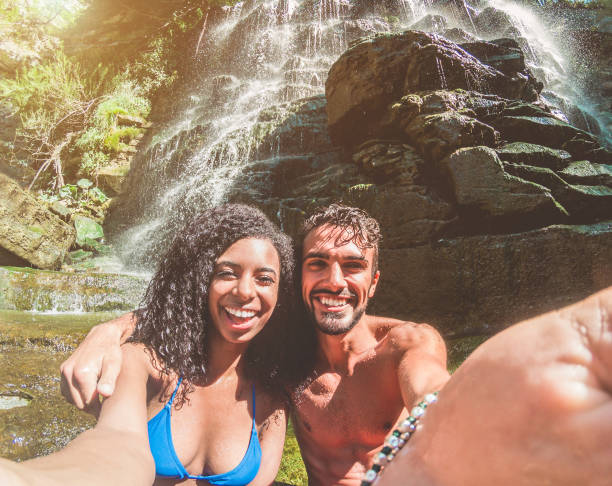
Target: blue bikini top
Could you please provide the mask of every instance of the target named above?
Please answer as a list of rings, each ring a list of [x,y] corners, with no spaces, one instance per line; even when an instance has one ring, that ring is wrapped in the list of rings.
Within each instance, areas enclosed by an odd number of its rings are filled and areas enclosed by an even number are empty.
[[[182,479],[186,478],[205,480],[212,485],[245,486],[255,478],[261,463],[261,448],[258,438],[255,420],[255,389],[253,385],[253,418],[251,435],[247,451],[239,464],[230,471],[222,474],[204,476],[200,475],[192,475],[188,473],[179,459],[174,448],[171,433],[171,410],[173,401],[182,381],[181,376],[169,401],[160,412],[155,415],[148,423],[148,431],[150,448],[155,462],[157,476]]]

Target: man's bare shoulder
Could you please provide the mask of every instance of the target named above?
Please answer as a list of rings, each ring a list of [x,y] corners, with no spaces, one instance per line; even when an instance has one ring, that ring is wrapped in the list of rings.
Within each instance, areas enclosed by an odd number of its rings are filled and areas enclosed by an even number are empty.
[[[429,324],[404,321],[397,319],[378,316],[367,316],[369,327],[375,335],[380,344],[394,351],[403,352],[416,349],[446,353],[446,348],[443,339],[437,330]]]

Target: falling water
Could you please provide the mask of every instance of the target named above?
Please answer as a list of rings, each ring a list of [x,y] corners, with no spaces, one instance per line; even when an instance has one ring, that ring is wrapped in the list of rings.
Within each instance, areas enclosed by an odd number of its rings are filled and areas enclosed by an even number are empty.
[[[472,16],[479,12],[466,3],[417,0],[396,0],[392,15],[356,13],[366,1],[331,0],[247,0],[225,9],[225,19],[213,25],[209,18],[199,34],[194,50],[198,71],[188,95],[177,101],[177,116],[156,134],[142,157],[133,165],[134,181],[126,206],[131,212],[122,222],[126,228],[115,242],[122,260],[138,267],[151,267],[174,233],[197,211],[225,202],[236,178],[252,161],[277,158],[284,148],[274,130],[290,115],[292,101],[324,93],[324,85],[330,66],[357,38],[380,32],[405,29],[427,13],[444,13],[451,27],[459,27],[481,38],[501,37],[478,32]],[[536,17],[528,10],[502,0],[491,0],[490,4],[512,16],[519,37],[525,38],[526,61],[550,92],[572,94],[565,74],[564,59]],[[444,73],[439,65],[441,80],[444,84]],[[377,10],[378,2],[370,2]]]

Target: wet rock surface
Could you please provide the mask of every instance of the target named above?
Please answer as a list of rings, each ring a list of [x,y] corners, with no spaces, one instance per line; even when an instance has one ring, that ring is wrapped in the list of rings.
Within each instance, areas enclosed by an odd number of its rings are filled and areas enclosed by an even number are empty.
[[[73,273],[35,270],[28,268],[0,267],[0,309],[23,311],[52,312],[92,312],[115,311],[130,311],[138,307],[148,281],[146,278],[127,275],[90,273]]]
[[[16,182],[0,173],[0,246],[20,258],[39,268],[48,269],[59,268],[68,250],[75,241],[75,232],[73,227],[67,224],[36,201],[33,196],[22,190]]]

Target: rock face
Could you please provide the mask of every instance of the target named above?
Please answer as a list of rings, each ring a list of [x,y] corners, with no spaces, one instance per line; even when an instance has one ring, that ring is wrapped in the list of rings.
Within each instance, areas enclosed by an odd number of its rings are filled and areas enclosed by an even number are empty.
[[[435,244],[392,250],[383,250],[380,255],[381,279],[371,311],[381,315],[392,315],[418,322],[430,322],[448,336],[469,334],[492,333],[508,325],[581,299],[596,291],[612,284],[612,222],[591,225],[553,226],[528,232],[502,235],[487,235],[438,240]]]
[[[326,83],[327,110],[330,135],[334,142],[344,144],[355,144],[355,139],[366,139],[380,134],[375,133],[389,104],[407,94],[423,91],[442,89],[455,89],[474,90],[486,94],[494,94],[509,98],[535,101],[542,87],[525,69],[522,53],[515,43],[510,47],[491,43],[471,44],[472,50],[480,54],[483,60],[477,59],[456,44],[438,36],[416,31],[408,31],[398,34],[379,35],[367,39],[353,46],[336,61],[330,70]],[[503,66],[504,72],[497,70]]]
[[[438,35],[414,31],[376,35],[356,41],[332,66],[325,85],[326,94],[265,108],[247,129],[230,133],[228,149],[235,154],[249,153],[248,161],[233,174],[218,202],[235,201],[258,205],[290,235],[297,235],[300,223],[312,208],[338,201],[364,208],[382,223],[384,238],[381,248],[382,281],[372,312],[435,324],[448,335],[491,332],[509,323],[578,299],[612,283],[612,221],[610,153],[596,135],[567,122],[567,118],[540,95],[542,85],[526,67],[525,39],[520,39],[506,14],[486,9],[479,14],[480,38],[458,28],[451,29],[437,17],[424,18],[422,23],[461,43],[457,44]],[[165,180],[178,180],[185,161],[204,151],[210,127],[204,124],[180,133],[170,145],[176,147],[166,161],[151,168]],[[298,56],[288,60],[282,70],[296,82],[302,81],[308,64]],[[130,174],[132,189],[157,190],[142,167]],[[219,77],[220,96],[229,96],[235,80]],[[147,208],[147,195],[119,206],[124,208]],[[210,202],[197,195],[197,204],[179,212],[186,217]],[[485,28],[493,21],[504,32],[501,39]],[[206,168],[210,171],[223,162],[221,156]],[[203,169],[189,180],[208,177]]]
[[[0,174],[0,246],[34,266],[45,269],[59,268],[67,252],[75,240],[75,232],[73,227],[65,223],[58,217],[46,209],[40,206],[33,197],[21,189],[19,185],[5,175]]]

